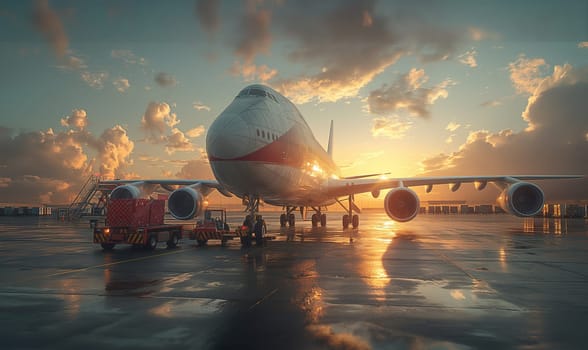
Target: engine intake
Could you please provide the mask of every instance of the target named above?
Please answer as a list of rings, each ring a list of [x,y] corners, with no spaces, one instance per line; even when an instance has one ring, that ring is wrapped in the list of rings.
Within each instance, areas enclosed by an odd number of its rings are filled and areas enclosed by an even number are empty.
[[[122,185],[115,188],[110,194],[110,199],[135,199],[143,197],[143,190],[135,185],[128,184],[126,185]]]
[[[419,211],[420,207],[420,201],[416,193],[409,188],[399,187],[389,191],[384,200],[384,207],[387,214],[393,220],[401,222],[406,222],[415,218]]]
[[[544,202],[544,195],[542,190],[536,185],[525,182],[517,182],[506,188],[501,194],[498,199],[498,204],[506,211],[511,214],[521,217],[533,216],[537,214],[542,210]]]
[[[188,220],[196,216],[202,211],[204,200],[202,194],[193,188],[189,187],[183,187],[176,190],[171,193],[168,200],[168,209],[173,217],[180,220]]]

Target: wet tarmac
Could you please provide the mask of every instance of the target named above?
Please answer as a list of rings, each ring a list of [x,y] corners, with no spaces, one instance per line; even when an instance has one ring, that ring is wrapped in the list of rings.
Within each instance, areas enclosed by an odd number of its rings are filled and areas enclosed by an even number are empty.
[[[72,223],[50,219],[0,217],[0,337],[3,349],[271,349],[584,349],[588,340],[588,226],[587,220],[521,219],[508,216],[420,216],[406,225],[390,222],[382,212],[365,212],[359,230],[341,230],[339,214],[330,213],[327,229],[310,229],[310,222],[298,222],[296,229],[279,229],[277,214],[266,215],[270,231],[278,237],[263,247],[242,248],[237,240],[224,247],[212,240],[205,248],[185,239],[177,249],[166,249],[163,243],[153,252],[119,245],[110,253],[93,244],[88,222]]]

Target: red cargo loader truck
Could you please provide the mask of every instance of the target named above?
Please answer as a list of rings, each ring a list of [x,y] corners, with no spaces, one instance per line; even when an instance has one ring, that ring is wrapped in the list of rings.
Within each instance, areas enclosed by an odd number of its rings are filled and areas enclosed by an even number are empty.
[[[118,244],[130,244],[134,246],[143,247],[152,250],[156,248],[159,242],[165,242],[169,248],[176,247],[183,235],[182,224],[164,224],[165,208],[165,201],[161,200],[141,199],[117,199],[108,201],[106,219],[104,227],[94,227],[93,239],[94,243],[101,245],[104,250],[111,250]]]

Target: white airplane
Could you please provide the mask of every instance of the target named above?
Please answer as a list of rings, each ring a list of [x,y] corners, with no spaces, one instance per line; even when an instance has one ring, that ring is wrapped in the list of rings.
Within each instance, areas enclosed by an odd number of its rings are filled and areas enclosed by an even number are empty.
[[[433,185],[449,184],[452,191],[457,191],[462,183],[475,183],[475,188],[482,191],[489,182],[503,190],[497,201],[504,210],[517,216],[532,216],[541,211],[544,203],[544,195],[539,186],[525,181],[534,180],[579,178],[583,176],[563,175],[523,175],[393,178],[387,179],[377,174],[342,177],[332,158],[333,146],[333,122],[331,126],[327,151],[318,143],[308,125],[294,104],[281,94],[266,86],[257,84],[245,87],[232,102],[214,121],[208,131],[206,139],[206,150],[216,181],[204,180],[116,180],[109,183],[119,185],[110,194],[110,199],[125,198],[137,198],[148,196],[158,185],[171,192],[167,203],[171,215],[177,219],[187,220],[199,215],[205,207],[207,195],[216,190],[226,196],[234,195],[240,198],[251,215],[257,213],[261,202],[285,208],[280,218],[281,225],[295,226],[295,212],[298,208],[304,217],[308,209],[313,211],[312,226],[326,226],[325,207],[339,202],[346,212],[342,219],[343,227],[358,227],[360,210],[354,203],[354,194],[370,192],[376,199],[382,190],[389,189],[384,200],[384,209],[391,219],[405,223],[416,217],[421,206],[417,195],[410,187],[427,186],[426,191],[431,192]]]

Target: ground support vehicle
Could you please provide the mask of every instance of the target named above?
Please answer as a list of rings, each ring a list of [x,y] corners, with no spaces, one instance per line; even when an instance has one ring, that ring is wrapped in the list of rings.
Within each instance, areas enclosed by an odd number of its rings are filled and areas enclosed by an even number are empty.
[[[226,209],[209,209],[211,208],[205,210],[204,215],[202,220],[197,221],[196,225],[192,231],[190,231],[188,235],[189,239],[197,241],[198,245],[202,246],[207,244],[208,240],[221,240],[221,245],[225,246],[228,240],[232,240],[237,237],[238,237],[235,232],[231,232],[227,220]]]
[[[161,200],[137,199],[118,199],[112,200],[107,204],[107,214],[106,223],[104,227],[95,226],[93,234],[93,240],[95,244],[100,244],[104,250],[111,250],[118,244],[130,244],[136,247],[144,247],[151,250],[155,249],[159,242],[166,242],[167,246],[171,248],[176,246],[183,237],[183,225],[179,224],[164,224],[165,206],[165,202]]]

